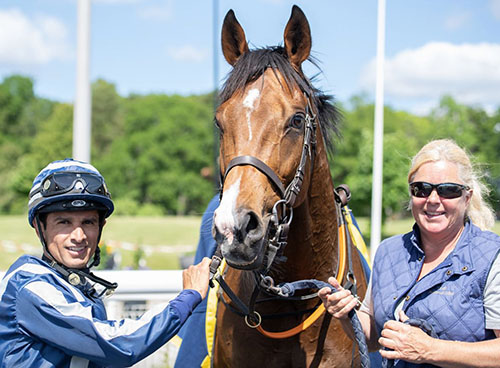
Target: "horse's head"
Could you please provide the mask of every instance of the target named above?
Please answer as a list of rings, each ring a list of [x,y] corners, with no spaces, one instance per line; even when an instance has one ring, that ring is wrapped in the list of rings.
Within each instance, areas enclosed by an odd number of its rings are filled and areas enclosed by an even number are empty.
[[[233,67],[220,96],[221,103],[216,112],[216,123],[220,130],[220,165],[223,176],[223,193],[221,203],[214,216],[214,231],[217,242],[221,245],[222,253],[229,265],[236,268],[247,269],[260,268],[265,255],[272,211],[278,201],[287,198],[287,203],[280,203],[276,211],[278,217],[286,217],[290,207],[298,205],[304,201],[310,180],[313,148],[315,137],[315,124],[314,115],[321,101],[302,71],[301,64],[309,57],[311,46],[310,28],[306,17],[298,7],[294,6],[284,32],[284,46],[249,51],[245,34],[231,9],[225,17],[222,32],[222,48],[225,58]],[[298,191],[292,187],[299,182],[293,178],[301,175]],[[311,136],[308,143],[305,136]]]

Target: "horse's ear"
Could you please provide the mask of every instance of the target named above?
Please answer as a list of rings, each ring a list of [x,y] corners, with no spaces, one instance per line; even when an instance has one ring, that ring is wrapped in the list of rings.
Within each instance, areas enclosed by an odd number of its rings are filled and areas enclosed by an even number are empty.
[[[300,69],[302,62],[308,58],[311,50],[311,37],[309,24],[305,15],[301,9],[294,4],[291,15],[284,32],[284,45],[289,59],[296,69]]]
[[[230,65],[234,65],[241,55],[249,51],[249,50],[244,31],[236,18],[233,10],[229,10],[224,19],[222,30],[222,35],[221,39],[223,55]]]

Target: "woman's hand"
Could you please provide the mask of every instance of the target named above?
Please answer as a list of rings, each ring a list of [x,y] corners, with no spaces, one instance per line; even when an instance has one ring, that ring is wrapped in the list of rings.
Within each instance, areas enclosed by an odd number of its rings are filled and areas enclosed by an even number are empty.
[[[324,304],[326,310],[334,317],[338,319],[348,319],[348,313],[359,304],[359,300],[353,296],[349,290],[344,289],[334,277],[330,277],[328,281],[334,288],[339,290],[333,294],[330,288],[326,287],[319,290],[318,294]]]
[[[401,359],[409,362],[418,363],[422,363],[427,361],[427,356],[432,347],[434,339],[428,335],[418,327],[408,325],[404,323],[408,318],[404,312],[400,311],[399,317],[401,322],[391,320],[386,322],[382,331],[381,336],[378,341],[381,346],[392,350],[379,350],[382,357],[390,359]]]

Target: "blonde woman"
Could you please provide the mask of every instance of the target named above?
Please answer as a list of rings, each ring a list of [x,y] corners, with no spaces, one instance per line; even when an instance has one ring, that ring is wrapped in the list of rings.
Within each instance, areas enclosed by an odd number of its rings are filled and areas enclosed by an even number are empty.
[[[394,367],[500,367],[500,262],[500,236],[486,230],[494,224],[493,212],[483,199],[487,191],[466,152],[451,140],[435,140],[424,146],[414,158],[408,176],[411,211],[415,220],[415,225],[409,233],[392,237],[383,241],[377,251],[374,261],[372,276],[366,297],[357,313],[362,323],[369,346],[373,349],[379,349],[383,358],[394,360]],[[330,283],[341,291],[331,294],[327,287],[319,291],[328,313],[341,320],[345,331],[352,334],[352,330],[347,321],[347,315],[358,303],[348,290],[343,290],[334,278],[330,278]],[[431,337],[420,328],[404,323],[410,318],[429,325],[437,337]]]

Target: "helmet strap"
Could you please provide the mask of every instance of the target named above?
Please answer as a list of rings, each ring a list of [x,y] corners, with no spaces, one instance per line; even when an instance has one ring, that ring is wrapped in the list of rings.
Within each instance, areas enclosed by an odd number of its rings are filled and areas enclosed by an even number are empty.
[[[100,240],[102,235],[102,231],[104,226],[105,220],[105,216],[101,213],[99,213],[99,232],[97,240],[97,246],[93,256],[93,260],[91,264],[88,267],[89,269],[100,264],[100,255],[101,251],[99,245]]]
[[[44,256],[46,255],[50,260],[51,261],[56,262],[52,255],[51,254],[48,248],[48,246],[44,237],[44,235],[41,223],[38,212],[35,217],[37,231],[38,231],[39,238],[42,244],[44,252]]]

